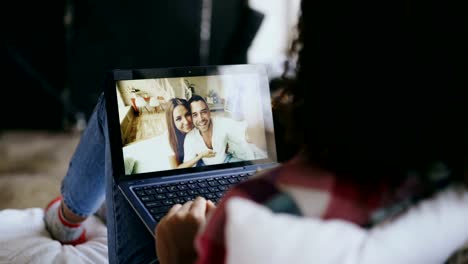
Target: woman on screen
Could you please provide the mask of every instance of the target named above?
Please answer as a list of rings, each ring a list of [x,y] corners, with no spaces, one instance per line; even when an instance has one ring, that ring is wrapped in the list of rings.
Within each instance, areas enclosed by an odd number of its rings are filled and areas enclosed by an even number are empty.
[[[193,124],[189,105],[185,99],[177,98],[173,98],[169,100],[166,112],[166,119],[168,130],[168,138],[170,146],[174,154],[169,157],[171,166],[173,168],[187,168],[192,167],[203,158],[208,157],[212,157],[216,154],[211,150],[207,150],[199,154],[194,158],[184,163],[183,164],[184,156],[184,142],[186,134],[193,129]]]

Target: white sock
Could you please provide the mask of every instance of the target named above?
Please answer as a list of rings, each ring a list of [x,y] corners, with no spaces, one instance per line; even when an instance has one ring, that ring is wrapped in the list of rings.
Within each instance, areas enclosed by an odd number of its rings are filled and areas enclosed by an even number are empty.
[[[98,210],[95,214],[97,217],[101,219],[104,223],[105,224],[107,223],[106,210],[106,201],[104,201],[100,208]]]
[[[49,203],[45,210],[44,215],[44,219],[46,227],[49,232],[53,238],[59,241],[63,244],[68,244],[75,245],[86,242],[86,231],[81,223],[73,223],[64,218],[61,205],[62,201],[61,195]]]

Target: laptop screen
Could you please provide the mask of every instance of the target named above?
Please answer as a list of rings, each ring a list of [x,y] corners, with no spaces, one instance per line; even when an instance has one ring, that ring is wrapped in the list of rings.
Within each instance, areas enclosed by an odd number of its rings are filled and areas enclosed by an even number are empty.
[[[225,168],[268,162],[276,162],[276,153],[268,80],[264,68],[256,65],[238,65],[234,66],[202,67],[162,71],[154,70],[132,71],[133,74],[119,74],[114,80],[115,91],[114,104],[118,112],[120,155],[123,166],[122,173],[126,176],[146,174],[170,175],[185,172]]]

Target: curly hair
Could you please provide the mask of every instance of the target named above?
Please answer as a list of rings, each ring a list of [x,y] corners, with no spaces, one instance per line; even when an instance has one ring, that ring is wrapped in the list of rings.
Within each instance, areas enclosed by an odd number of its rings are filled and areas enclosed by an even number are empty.
[[[291,54],[298,54],[295,79],[290,81],[282,96],[291,96],[289,133],[302,148],[305,155],[311,162],[334,172],[340,177],[347,177],[353,180],[370,181],[385,177],[391,178],[397,185],[411,172],[416,172],[423,177],[429,177],[434,164],[445,164],[452,180],[462,180],[468,159],[467,103],[464,91],[468,86],[468,43],[465,35],[468,30],[468,20],[456,1],[433,1],[397,0],[392,2],[331,0],[315,1],[302,0],[298,26],[299,35],[291,47]]]

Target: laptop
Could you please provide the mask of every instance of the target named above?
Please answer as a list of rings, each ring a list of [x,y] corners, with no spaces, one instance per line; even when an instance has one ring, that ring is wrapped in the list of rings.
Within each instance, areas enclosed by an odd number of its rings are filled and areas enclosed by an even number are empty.
[[[156,225],[174,204],[181,204],[202,196],[217,203],[229,189],[252,176],[256,171],[278,166],[268,77],[264,65],[223,65],[153,69],[116,69],[108,72],[105,88],[109,138],[114,180],[123,194],[152,234]]]

